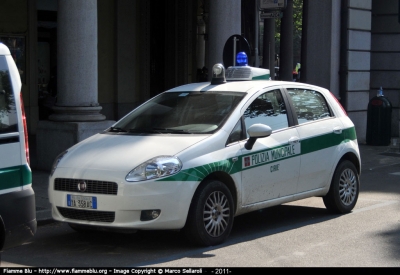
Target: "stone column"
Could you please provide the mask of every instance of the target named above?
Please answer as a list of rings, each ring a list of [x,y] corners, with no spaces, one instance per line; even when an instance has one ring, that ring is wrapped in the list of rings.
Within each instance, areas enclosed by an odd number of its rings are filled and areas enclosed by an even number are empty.
[[[212,74],[211,70],[214,64],[219,63],[223,63],[223,49],[228,38],[236,34],[241,35],[241,0],[219,0],[217,1],[210,1],[209,17],[207,29],[209,33],[208,48],[208,59],[206,65],[208,71],[209,79]]]
[[[50,116],[49,120],[39,121],[37,133],[37,164],[33,164],[33,168],[44,170],[50,170],[53,162],[57,155],[79,142],[106,129],[115,122],[105,120],[105,116],[99,113],[102,108],[98,102],[98,53],[97,46],[98,42],[97,23],[97,0],[58,0],[58,19],[57,26],[58,30],[57,77],[57,101],[54,109],[55,113]]]
[[[98,85],[97,18],[97,0],[58,0],[58,20],[57,22],[58,34],[57,87],[57,102],[54,108],[55,113],[48,118],[53,121],[98,121],[105,120],[105,116],[100,114],[101,106],[97,103]]]
[[[115,36],[115,48],[116,46],[115,59],[116,89],[114,93],[115,103],[115,115],[116,119],[121,118],[150,97],[150,20],[148,19],[150,15],[150,1],[119,0],[115,2],[116,15]]]
[[[347,45],[345,39],[340,38],[340,31],[341,21],[346,17],[340,13],[341,1],[321,1],[305,0],[303,5],[303,28],[301,66],[301,82],[305,82],[311,84],[323,87],[329,90],[339,98],[339,91],[345,92],[346,86],[339,89],[338,85],[341,80],[345,81],[347,77],[347,69],[341,69],[339,64],[341,52],[340,47],[341,42]],[[345,24],[345,29],[343,32],[344,38],[348,38],[347,29],[347,24]],[[339,78],[339,72],[344,74]],[[343,52],[343,53],[347,58],[347,52]]]
[[[196,46],[197,52],[196,54],[197,58],[197,69],[202,69],[205,65],[205,42],[204,35],[205,37],[206,28],[205,23],[202,17],[203,16],[197,16],[197,48]]]
[[[275,80],[275,19],[264,19],[264,28],[263,49],[263,65],[262,67],[270,70],[270,75],[272,80]]]
[[[294,65],[293,62],[293,0],[287,0],[287,8],[283,12],[283,16],[281,20],[281,31],[280,54],[280,79],[286,81],[293,81],[293,73],[292,75]]]
[[[37,68],[38,64],[38,58],[37,53],[38,49],[37,36],[38,38],[37,17],[37,0],[33,1],[28,1],[28,27],[27,42],[28,47],[26,47],[27,61],[27,70],[28,72],[26,82],[27,80],[27,86],[29,89],[29,101],[25,103],[25,109],[27,116],[28,129],[30,135],[35,135],[37,128],[37,123],[39,119],[39,114],[38,99],[39,95],[38,88]]]

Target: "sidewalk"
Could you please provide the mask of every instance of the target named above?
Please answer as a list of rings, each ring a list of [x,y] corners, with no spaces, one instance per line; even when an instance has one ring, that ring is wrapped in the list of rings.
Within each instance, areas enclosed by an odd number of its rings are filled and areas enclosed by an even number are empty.
[[[362,171],[369,170],[373,170],[380,167],[398,164],[400,164],[400,154],[399,147],[385,146],[371,146],[363,144],[359,144],[362,164]],[[32,173],[33,181],[32,185],[35,192],[36,200],[36,211],[38,226],[40,226],[52,222],[51,211],[51,206],[48,199],[48,187],[49,171],[41,171],[33,169]]]

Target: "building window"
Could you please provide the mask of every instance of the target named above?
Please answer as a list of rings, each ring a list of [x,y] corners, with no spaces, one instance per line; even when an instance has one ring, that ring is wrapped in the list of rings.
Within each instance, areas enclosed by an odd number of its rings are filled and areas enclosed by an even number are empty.
[[[22,83],[26,84],[26,58],[25,41],[25,37],[4,36],[0,35],[0,42],[4,44],[8,47],[15,62],[17,66],[18,70],[20,74]]]

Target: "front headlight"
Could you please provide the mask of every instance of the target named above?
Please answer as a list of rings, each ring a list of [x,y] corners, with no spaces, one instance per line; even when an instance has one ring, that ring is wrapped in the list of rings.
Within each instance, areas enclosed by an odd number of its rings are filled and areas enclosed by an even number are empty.
[[[172,175],[177,173],[181,170],[182,166],[181,161],[177,157],[171,156],[159,156],[149,160],[130,171],[126,177],[126,181],[130,182],[143,181],[147,180],[160,178]]]
[[[59,163],[63,157],[68,151],[65,151],[63,152],[57,156],[52,166],[52,167],[51,171],[50,176],[52,176],[57,167]]]

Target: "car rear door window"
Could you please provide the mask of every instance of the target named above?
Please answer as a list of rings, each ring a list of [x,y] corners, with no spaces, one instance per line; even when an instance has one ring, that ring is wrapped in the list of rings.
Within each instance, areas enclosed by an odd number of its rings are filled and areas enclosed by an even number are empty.
[[[4,56],[0,56],[0,134],[4,134],[18,131],[18,123],[16,106],[12,86],[10,75],[5,58]]]
[[[332,116],[331,112],[327,104],[325,99],[322,94],[316,91],[312,90],[303,89],[295,88],[288,88],[287,91],[293,102],[297,116],[298,122],[300,124],[306,123],[312,121],[323,119]]]

